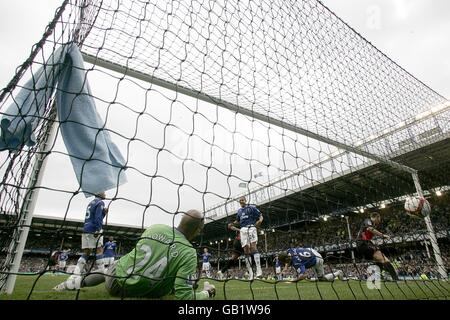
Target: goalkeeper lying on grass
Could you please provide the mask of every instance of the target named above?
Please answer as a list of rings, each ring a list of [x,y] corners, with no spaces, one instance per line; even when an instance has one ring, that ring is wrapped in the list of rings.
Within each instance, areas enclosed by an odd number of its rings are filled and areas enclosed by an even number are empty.
[[[174,228],[164,225],[154,225],[145,230],[135,248],[129,253],[121,258],[108,268],[106,274],[96,272],[85,275],[72,275],[65,281],[54,288],[55,291],[75,290],[81,287],[90,287],[105,282],[106,289],[113,297],[131,297],[160,298],[169,294],[175,294],[176,299],[197,300],[207,299],[215,296],[215,287],[205,281],[203,291],[194,291],[198,280],[196,251],[190,242],[201,232],[204,224],[204,215],[196,210],[190,210],[183,215],[178,227]]]

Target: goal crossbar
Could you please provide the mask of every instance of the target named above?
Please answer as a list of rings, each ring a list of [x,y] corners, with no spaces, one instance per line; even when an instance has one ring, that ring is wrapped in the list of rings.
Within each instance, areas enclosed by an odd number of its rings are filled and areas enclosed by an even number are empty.
[[[164,88],[178,92],[187,96],[195,98],[208,103],[213,103],[231,111],[274,125],[319,141],[332,145],[339,148],[388,165],[403,171],[413,174],[417,172],[417,170],[399,163],[360,149],[334,140],[288,123],[260,113],[244,108],[238,106],[229,102],[198,91],[187,88],[173,83],[141,72],[103,59],[86,53],[82,53],[84,61],[91,64],[138,79]]]

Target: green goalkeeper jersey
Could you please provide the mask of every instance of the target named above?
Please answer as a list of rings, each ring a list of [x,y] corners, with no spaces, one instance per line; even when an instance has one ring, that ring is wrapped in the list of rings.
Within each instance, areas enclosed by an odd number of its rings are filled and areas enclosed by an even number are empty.
[[[135,248],[129,253],[118,260],[115,273],[117,280],[125,291],[127,296],[157,298],[174,293],[177,299],[194,299],[201,300],[209,298],[208,292],[195,292],[194,285],[197,280],[197,256],[196,251],[182,233],[176,229],[165,225],[153,225],[144,231]]]

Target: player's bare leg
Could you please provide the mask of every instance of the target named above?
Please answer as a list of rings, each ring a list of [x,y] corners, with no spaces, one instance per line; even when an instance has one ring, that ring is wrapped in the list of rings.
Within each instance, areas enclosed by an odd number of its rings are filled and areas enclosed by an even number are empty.
[[[228,270],[231,264],[235,263],[238,259],[240,255],[240,254],[234,251],[233,251],[231,256],[229,260],[225,261],[224,265],[223,266],[218,272],[217,275],[218,273],[219,280],[223,280],[224,278],[224,274],[229,271]]]
[[[373,257],[374,260],[377,266],[380,267],[380,270],[386,270],[391,276],[394,281],[395,281],[399,280],[398,276],[395,270],[395,269],[387,257],[379,250],[378,250],[374,252]]]

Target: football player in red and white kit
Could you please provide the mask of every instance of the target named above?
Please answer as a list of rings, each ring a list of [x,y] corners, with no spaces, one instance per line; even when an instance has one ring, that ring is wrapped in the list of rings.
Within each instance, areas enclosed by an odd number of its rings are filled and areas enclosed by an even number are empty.
[[[365,219],[362,224],[359,231],[357,238],[357,246],[358,252],[368,260],[373,260],[382,272],[383,269],[387,271],[391,276],[393,280],[399,280],[398,276],[393,266],[389,260],[381,251],[372,241],[373,236],[378,236],[387,239],[391,237],[381,232],[375,228],[381,223],[381,217],[379,213],[376,212],[371,214],[370,218]]]

